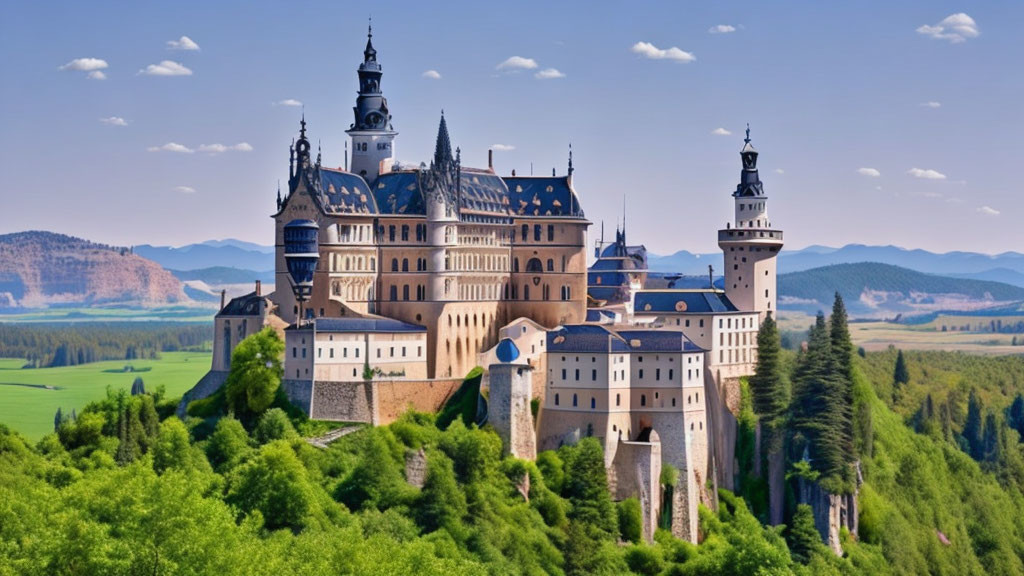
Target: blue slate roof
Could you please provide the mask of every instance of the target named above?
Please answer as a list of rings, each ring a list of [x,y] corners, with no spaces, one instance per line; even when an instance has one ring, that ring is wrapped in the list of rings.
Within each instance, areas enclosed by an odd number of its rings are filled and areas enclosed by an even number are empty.
[[[632,352],[699,352],[704,351],[687,338],[682,332],[663,330],[621,330],[617,333],[629,344]]]
[[[613,311],[609,310],[590,308],[592,309],[587,309],[585,321],[589,323],[595,323],[608,320],[614,320],[615,314]]]
[[[602,326],[590,324],[565,325],[547,333],[547,352],[585,352],[592,353],[629,352],[630,350],[625,341],[620,337]]]
[[[259,315],[260,311],[260,302],[264,297],[257,295],[255,291],[242,296],[231,299],[222,310],[217,313],[217,316],[230,316]]]
[[[512,214],[519,216],[563,216],[584,217],[578,198],[572,190],[568,176],[548,176],[544,177],[526,176],[504,177],[504,182],[507,186]]]
[[[372,191],[381,214],[398,214],[425,215],[425,206],[419,184],[419,171],[397,171],[381,175],[374,183]]]
[[[726,313],[738,312],[737,308],[730,301],[723,292],[703,290],[694,291],[676,290],[666,290],[662,291],[639,291],[635,297],[635,312],[639,314],[648,313],[688,313],[693,314]]]
[[[308,329],[312,323],[318,332],[378,333],[425,332],[425,327],[388,318],[363,318],[345,317],[343,318],[317,318],[303,325],[301,329]],[[300,329],[293,325],[287,329],[291,330]]]
[[[364,179],[357,174],[321,167],[319,171],[321,187],[323,194],[321,198],[325,211],[334,214],[340,213],[347,214],[374,214],[378,212],[377,203]]]

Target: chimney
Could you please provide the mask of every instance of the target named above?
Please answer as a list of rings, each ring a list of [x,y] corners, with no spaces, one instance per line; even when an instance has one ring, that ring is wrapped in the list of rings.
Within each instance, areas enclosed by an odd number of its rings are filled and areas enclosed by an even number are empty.
[[[516,171],[517,170],[513,169],[511,174],[514,178],[516,175]]]
[[[226,289],[222,289],[221,295],[220,308],[221,312],[225,307],[226,303]]]
[[[261,280],[256,280],[255,283],[255,295],[257,296],[261,296]]]
[[[493,173],[493,149],[488,149],[488,167]]]

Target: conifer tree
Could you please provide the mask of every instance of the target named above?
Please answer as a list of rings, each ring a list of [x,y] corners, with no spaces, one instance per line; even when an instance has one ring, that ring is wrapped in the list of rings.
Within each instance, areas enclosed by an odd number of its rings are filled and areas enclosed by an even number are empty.
[[[792,519],[792,526],[786,530],[786,538],[793,560],[802,564],[807,564],[810,560],[815,551],[823,548],[822,540],[815,526],[812,507],[806,504],[799,504]]]
[[[972,388],[969,397],[967,418],[964,425],[963,434],[969,448],[970,454],[975,460],[981,460],[983,456],[983,431],[982,408],[981,401],[977,394],[976,390]]]
[[[906,385],[909,381],[909,374],[905,359],[902,350],[899,349],[894,370],[894,383],[897,385]]]
[[[769,312],[762,324],[757,335],[758,359],[754,375],[749,379],[755,413],[765,422],[774,426],[778,424],[777,420],[783,416],[788,402],[783,373],[780,363],[780,338],[776,323]]]
[[[990,411],[986,414],[982,445],[982,456],[984,461],[993,463],[997,462],[999,454],[999,427],[995,413]]]
[[[843,450],[850,463],[856,459],[856,451],[854,439],[855,434],[853,426],[853,375],[852,364],[853,346],[849,332],[847,315],[842,297],[837,290],[835,297],[830,324],[830,338],[832,354],[839,373],[837,379],[842,388],[839,406],[842,413],[842,420],[849,424],[841,430],[843,437]]]
[[[1017,431],[1024,440],[1024,395],[1018,393],[1015,397],[1011,405],[1007,411],[1006,420],[1009,427]]]
[[[59,429],[64,419],[62,411],[60,407],[58,407],[54,419],[54,430],[56,433]]]

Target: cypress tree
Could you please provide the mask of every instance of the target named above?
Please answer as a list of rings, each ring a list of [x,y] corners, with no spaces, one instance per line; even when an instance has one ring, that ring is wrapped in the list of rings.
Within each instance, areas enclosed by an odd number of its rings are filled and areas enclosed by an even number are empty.
[[[841,385],[841,395],[838,399],[843,422],[847,424],[841,431],[843,436],[843,448],[845,456],[850,463],[856,460],[856,449],[854,439],[855,434],[853,424],[853,369],[852,364],[853,346],[849,331],[847,313],[841,296],[837,290],[835,297],[830,324],[830,340],[832,354],[839,373],[836,381]]]
[[[897,385],[906,385],[909,381],[909,374],[904,356],[902,350],[899,349],[894,370],[894,383]]]
[[[982,445],[982,456],[985,461],[994,463],[998,461],[999,451],[999,427],[995,413],[990,411],[986,414]]]
[[[58,407],[54,419],[54,430],[56,433],[59,429],[64,419],[62,411],[60,407]]]
[[[1008,426],[1018,432],[1023,440],[1024,438],[1024,395],[1018,393],[1015,397],[1011,405],[1007,410],[1006,419]]]
[[[983,434],[982,405],[975,389],[972,388],[969,396],[967,417],[963,431],[963,435],[969,448],[970,454],[975,460],[981,460],[983,456]]]
[[[769,312],[760,328],[757,337],[757,349],[758,359],[754,375],[749,379],[755,413],[765,422],[774,426],[778,424],[777,420],[784,414],[788,403],[780,360],[780,338],[776,323]]]
[[[131,389],[131,396],[141,395],[145,394],[145,388],[143,379],[140,377],[136,377],[133,382]]]

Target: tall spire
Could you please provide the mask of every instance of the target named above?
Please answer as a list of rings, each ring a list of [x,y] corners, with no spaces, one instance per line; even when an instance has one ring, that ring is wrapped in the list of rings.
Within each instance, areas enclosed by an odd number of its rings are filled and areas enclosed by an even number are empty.
[[[368,30],[368,38],[366,47],[364,51],[364,63],[372,62],[376,62],[376,51],[372,44],[372,16],[369,21]]]
[[[434,165],[439,168],[445,167],[453,161],[452,156],[451,144],[443,109],[442,108],[440,121],[436,140],[434,158]]]
[[[390,130],[390,123],[391,117],[388,111],[387,103],[381,92],[382,67],[377,60],[377,52],[372,43],[372,24],[368,29],[368,35],[366,47],[364,51],[364,60],[358,68],[359,84],[359,90],[356,105],[354,109],[354,122],[351,128],[355,130]]]

